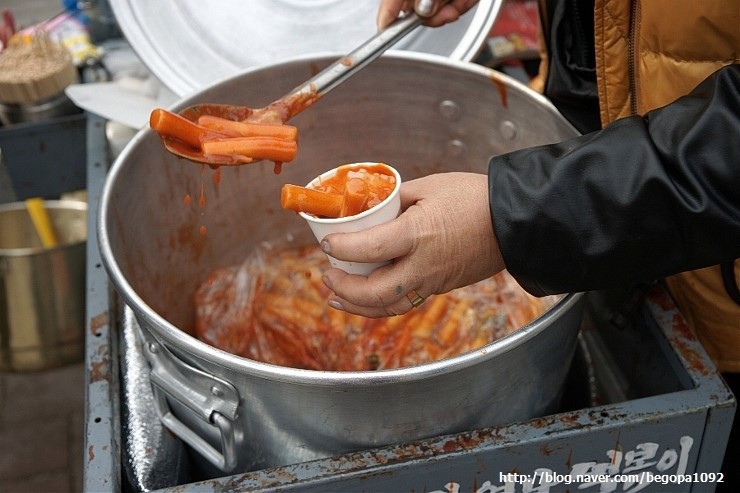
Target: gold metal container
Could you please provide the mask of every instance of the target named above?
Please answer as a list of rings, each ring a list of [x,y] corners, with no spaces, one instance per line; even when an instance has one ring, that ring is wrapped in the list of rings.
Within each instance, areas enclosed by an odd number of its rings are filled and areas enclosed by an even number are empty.
[[[44,249],[23,201],[0,205],[0,371],[18,372],[43,370],[81,361],[84,355],[85,298],[86,241],[87,237],[87,203],[80,201],[46,201],[46,207],[58,238],[58,246]]]

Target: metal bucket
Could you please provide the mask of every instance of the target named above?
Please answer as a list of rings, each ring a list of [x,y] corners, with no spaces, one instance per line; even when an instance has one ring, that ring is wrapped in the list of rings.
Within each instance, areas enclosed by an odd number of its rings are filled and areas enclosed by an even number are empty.
[[[82,360],[84,355],[86,244],[87,235],[87,204],[79,201],[46,201],[46,206],[58,237],[59,246],[44,249],[23,202],[0,205],[0,327],[0,371],[33,371],[57,367]]]
[[[0,123],[5,126],[10,126],[14,124],[40,122],[53,118],[82,113],[82,112],[63,92],[43,100],[32,103],[4,103],[0,102]]]
[[[280,188],[285,183],[304,183],[341,162],[384,161],[398,169],[405,181],[431,173],[457,170],[486,173],[489,156],[515,149],[559,141],[578,134],[547,100],[510,78],[486,68],[433,55],[396,53],[382,57],[292,121],[300,130],[299,156],[276,176],[270,163],[221,169],[221,181],[215,184],[211,170],[166,154],[158,137],[150,130],[140,131],[112,166],[102,193],[98,227],[100,253],[113,285],[139,321],[146,341],[158,411],[165,425],[223,471],[244,471],[295,463],[361,449],[521,420],[555,410],[576,344],[582,305],[581,294],[567,295],[541,317],[511,335],[471,353],[420,366],[374,372],[324,372],[292,369],[256,362],[217,350],[192,337],[194,314],[191,294],[213,269],[240,263],[259,242],[279,239],[296,244],[315,244],[308,227],[298,216],[279,209]],[[336,58],[323,56],[302,58],[248,72],[219,83],[180,102],[178,108],[202,101],[260,106],[275,99]],[[203,189],[206,207],[182,199],[188,194],[197,197]]]

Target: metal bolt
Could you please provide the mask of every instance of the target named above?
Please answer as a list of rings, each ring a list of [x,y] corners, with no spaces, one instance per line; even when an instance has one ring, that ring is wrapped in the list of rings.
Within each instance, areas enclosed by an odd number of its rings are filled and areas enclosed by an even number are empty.
[[[500,130],[505,139],[512,140],[516,139],[518,131],[516,124],[508,120],[504,120],[500,125]]]
[[[158,351],[157,347],[154,343],[150,343],[148,347],[150,352],[156,354]]]
[[[458,104],[453,101],[446,100],[439,103],[439,110],[442,115],[446,118],[453,121],[458,119],[460,115],[461,110]]]

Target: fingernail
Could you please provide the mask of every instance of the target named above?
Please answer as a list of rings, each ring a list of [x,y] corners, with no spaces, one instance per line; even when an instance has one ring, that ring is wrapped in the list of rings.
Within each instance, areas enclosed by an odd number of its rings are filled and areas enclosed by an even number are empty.
[[[392,22],[393,18],[385,11],[380,11],[378,15],[376,23],[378,30],[383,30]]]
[[[330,245],[326,240],[322,240],[320,244],[320,246],[323,252],[327,254],[329,254],[331,253],[331,249]]]
[[[331,299],[327,302],[330,307],[340,311],[344,311],[342,304],[338,301],[334,299]]]
[[[432,15],[433,4],[433,0],[417,0],[415,9],[417,13],[421,16],[426,17]]]
[[[323,283],[325,284],[327,288],[332,289],[331,281],[328,276],[323,276],[322,279]]]

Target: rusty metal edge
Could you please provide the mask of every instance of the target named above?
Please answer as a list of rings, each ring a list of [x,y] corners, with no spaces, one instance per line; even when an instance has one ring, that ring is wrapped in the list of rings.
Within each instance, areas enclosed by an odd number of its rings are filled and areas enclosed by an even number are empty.
[[[681,314],[664,288],[657,286],[648,294],[648,308],[663,332],[675,355],[679,358],[681,367],[685,370],[695,388],[701,389],[702,395],[715,404],[708,408],[707,417],[699,456],[697,460],[696,473],[715,473],[720,470],[729,438],[729,431],[732,427],[734,415],[737,411],[737,400],[720,376],[715,365],[704,349],[686,320]],[[707,486],[697,483],[692,486],[692,491],[704,491]]]
[[[109,492],[116,493],[121,490],[120,420],[119,384],[117,353],[117,338],[113,336],[112,322],[116,319],[111,316],[111,300],[109,282],[101,262],[97,241],[97,222],[99,199],[108,169],[107,142],[105,131],[105,120],[89,113],[87,125],[87,159],[88,229],[86,283],[86,318],[85,389],[86,395],[85,416],[83,488],[89,492]]]

